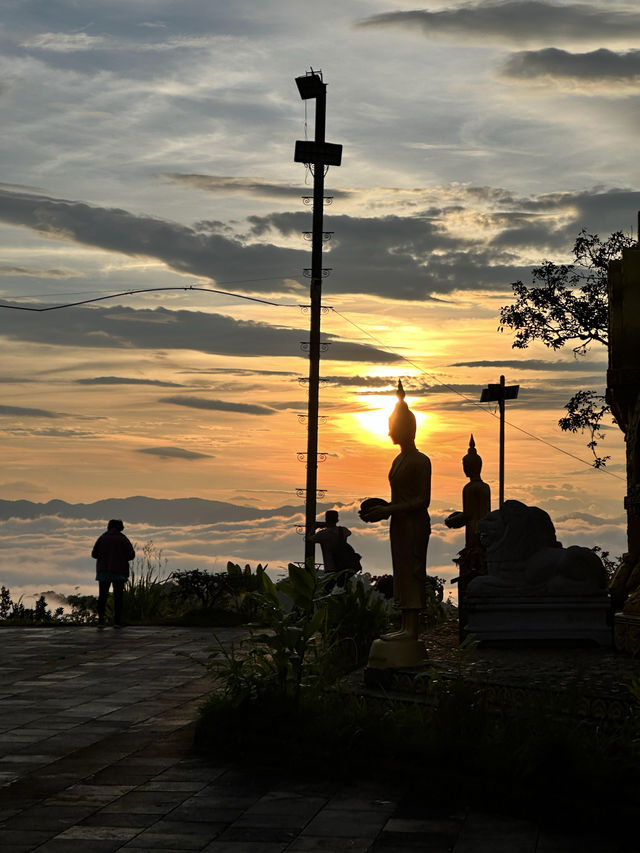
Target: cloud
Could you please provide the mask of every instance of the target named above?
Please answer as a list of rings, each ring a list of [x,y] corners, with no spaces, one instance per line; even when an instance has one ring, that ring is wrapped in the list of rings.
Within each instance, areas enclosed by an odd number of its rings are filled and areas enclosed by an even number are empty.
[[[328,384],[344,387],[385,388],[392,386],[397,387],[398,377],[365,376],[326,375],[322,377],[322,381]],[[404,383],[407,390],[410,388],[411,379]]]
[[[474,205],[498,208],[497,212],[487,211],[485,225],[498,229],[498,233],[492,237],[490,245],[498,252],[527,248],[535,248],[541,261],[550,250],[567,255],[579,231],[584,228],[591,233],[607,234],[619,230],[627,232],[637,223],[637,212],[640,207],[640,191],[626,187],[614,187],[606,189],[597,187],[576,192],[566,191],[520,196],[502,188],[475,186],[466,186],[462,193],[471,199]]]
[[[234,403],[218,400],[201,398],[186,396],[174,396],[170,397],[161,398],[160,402],[169,403],[175,405],[198,409],[223,411],[257,415],[269,415],[274,414],[276,410],[272,408],[255,404]]]
[[[187,450],[182,448],[170,446],[162,446],[158,447],[141,448],[136,452],[155,455],[161,458],[174,458],[186,460],[193,460],[203,458],[211,458],[210,454],[206,454]]]
[[[603,371],[606,367],[606,361],[601,362],[576,359],[569,361],[546,361],[539,359],[512,360],[507,359],[503,360],[485,360],[465,361],[452,363],[449,367],[488,368],[503,368],[507,369],[542,371],[556,373],[563,371],[578,372],[583,373],[590,370],[598,370]]]
[[[334,272],[325,285],[326,305],[333,294],[361,294],[399,300],[436,300],[455,291],[483,290],[490,291],[507,290],[510,283],[529,274],[521,259],[534,251],[566,253],[581,228],[618,230],[634,222],[640,203],[640,192],[619,188],[518,196],[507,190],[489,187],[460,186],[441,191],[441,197],[457,195],[456,203],[407,214],[372,217],[334,216],[325,225],[333,234],[324,253],[325,268]],[[165,220],[29,193],[0,189],[0,220],[35,230],[47,237],[69,241],[127,255],[152,257],[180,273],[190,273],[230,285],[240,294],[265,292],[300,295],[300,271],[309,265],[309,252],[288,247],[292,240],[310,227],[310,214],[285,212],[247,218],[247,233],[227,236]],[[228,325],[220,338],[211,326],[205,334],[194,333],[193,324],[201,324],[194,312],[186,334],[181,335],[168,316],[146,314],[147,327],[152,321],[165,323],[168,340],[182,337],[184,346],[210,352],[253,352],[271,336],[293,348],[293,332],[254,323],[255,342],[247,343],[249,327],[236,323],[237,339],[231,340],[231,318],[213,320],[211,315],[201,314],[202,324]],[[110,329],[112,313],[93,314],[94,321],[103,318],[107,326],[94,329],[92,345],[142,345],[130,340],[133,330],[124,329],[125,314],[120,310],[117,330]],[[339,360],[393,360],[387,352],[336,341],[328,357]],[[140,334],[143,313],[128,316]],[[463,217],[471,217],[477,229],[459,228]]]
[[[0,494],[14,498],[19,497],[29,497],[35,495],[44,495],[48,494],[50,490],[39,483],[23,480],[13,481],[0,483]]]
[[[45,277],[55,279],[65,279],[77,277],[77,274],[70,271],[66,271],[61,269],[42,269],[30,267],[18,266],[14,266],[5,264],[0,266],[0,275],[5,276]]]
[[[327,246],[325,265],[339,273],[338,284],[327,283],[343,293],[364,293],[393,299],[432,300],[439,294],[474,288],[500,288],[523,272],[512,255],[506,255],[498,248],[484,246],[476,238],[451,235],[443,223],[443,211],[433,209],[426,213],[417,213],[411,216],[392,215],[371,217],[332,216],[327,227],[333,235]],[[275,232],[288,239],[309,228],[309,217],[303,213],[277,213],[269,215],[248,217],[253,238],[263,238]]]
[[[418,10],[390,12],[372,16],[358,22],[363,27],[381,27],[398,26],[420,30],[425,37],[475,43],[484,45],[488,42],[507,44],[546,44],[564,41],[575,43],[627,42],[640,37],[640,13],[613,8],[599,8],[583,3],[558,4],[539,0],[509,0],[503,2],[487,1],[434,11]]]
[[[28,428],[21,426],[15,428],[5,429],[4,432],[9,434],[18,436],[23,438],[27,436],[62,438],[91,438],[95,437],[95,433],[71,428]]]
[[[168,381],[134,378],[111,376],[102,376],[96,377],[81,378],[74,381],[78,384],[85,385],[137,385],[166,387],[184,387],[182,384]]]
[[[61,32],[48,32],[46,33],[41,33],[28,39],[23,42],[23,46],[27,48],[38,48],[58,52],[88,51],[103,47],[109,42],[103,36],[91,36],[84,32],[67,33]]]
[[[158,176],[174,184],[182,185],[214,194],[240,194],[251,198],[262,197],[273,199],[291,199],[299,200],[301,195],[301,189],[299,185],[287,184],[280,182],[238,177],[199,174],[166,173]],[[349,198],[353,193],[343,190],[332,190],[332,197],[337,198]]]
[[[0,405],[0,416],[37,417],[54,419],[60,417],[60,414],[49,410],[34,408]]]
[[[299,354],[301,340],[308,338],[308,330],[283,328],[265,323],[237,320],[229,316],[203,312],[157,308],[153,310],[131,308],[122,306],[85,308],[81,306],[55,312],[55,321],[52,314],[19,310],[11,311],[12,322],[3,325],[0,334],[9,339],[61,346],[100,348],[109,347],[159,350],[184,349],[222,355],[279,357]],[[324,359],[372,363],[392,363],[400,360],[397,356],[370,345],[342,341],[328,333],[324,338],[333,342]]]
[[[242,368],[230,366],[222,368],[210,368],[190,369],[179,371],[185,375],[217,375],[222,374],[226,376],[233,375],[246,377],[253,376],[280,376],[299,377],[298,373],[292,371],[278,370],[264,370],[252,368]]]
[[[163,261],[174,270],[215,280],[243,280],[256,277],[256,270],[260,270],[260,281],[270,280],[270,290],[274,290],[276,281],[280,291],[293,291],[291,280],[308,262],[308,253],[261,243],[246,244],[237,239],[229,239],[218,234],[198,232],[189,226],[148,216],[137,216],[125,210],[114,208],[103,208],[82,202],[56,198],[35,194],[0,189],[0,220],[16,226],[26,227],[52,238],[69,241],[131,256],[150,257]]]
[[[209,278],[222,284],[235,282],[254,292],[299,293],[300,271],[309,265],[309,252],[265,242],[270,233],[290,240],[310,228],[309,213],[288,213],[249,217],[250,233],[232,238],[149,216],[137,216],[125,210],[99,207],[80,202],[0,189],[0,220],[16,226],[27,227],[51,238],[70,241],[131,256],[151,257],[164,262],[175,271]],[[499,287],[516,277],[521,270],[512,258],[493,248],[480,247],[471,239],[453,238],[440,221],[436,211],[409,217],[332,217],[327,229],[334,228],[334,237],[326,254],[325,268],[337,267],[341,273],[336,286],[340,292],[377,294],[396,299],[432,299],[434,294],[480,286]]]
[[[501,68],[501,73],[507,77],[528,80],[540,78],[550,78],[560,81],[580,81],[588,83],[603,82],[615,83],[628,82],[637,82],[640,77],[640,50],[633,50],[623,53],[617,53],[603,48],[592,52],[576,54],[555,48],[548,48],[538,51],[528,51],[516,53],[509,57]]]
[[[309,265],[309,252],[266,243],[268,234],[279,235],[289,240],[310,228],[309,213],[288,213],[249,217],[250,233],[230,238],[217,233],[203,232],[178,223],[145,216],[137,216],[125,210],[99,207],[80,202],[0,189],[0,220],[35,230],[47,237],[69,241],[127,255],[156,258],[178,272],[209,278],[221,283],[238,283],[253,292],[266,291],[299,294],[299,273]],[[340,269],[339,288],[341,292],[365,292],[400,299],[431,299],[432,291],[443,292],[476,286],[483,269],[494,286],[509,279],[518,271],[494,250],[479,249],[469,240],[469,249],[461,250],[467,241],[452,238],[433,214],[409,217],[331,217],[335,233],[324,264],[328,270],[334,265]]]

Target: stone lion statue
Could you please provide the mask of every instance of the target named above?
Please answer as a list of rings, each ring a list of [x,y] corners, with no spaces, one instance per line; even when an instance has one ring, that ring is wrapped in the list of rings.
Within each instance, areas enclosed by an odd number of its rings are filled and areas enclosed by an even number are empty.
[[[606,571],[600,557],[588,548],[577,546],[565,548],[557,540],[554,526],[549,515],[539,507],[531,507],[515,500],[507,500],[503,507],[488,514],[479,524],[480,538],[487,551],[487,575],[473,579],[466,590],[469,595],[517,595],[556,596],[601,594],[607,587]]]

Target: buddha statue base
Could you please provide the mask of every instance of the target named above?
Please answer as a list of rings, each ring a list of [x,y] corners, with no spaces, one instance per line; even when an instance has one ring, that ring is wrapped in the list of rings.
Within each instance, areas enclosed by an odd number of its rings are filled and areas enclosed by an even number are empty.
[[[418,639],[403,632],[395,636],[390,634],[387,638],[379,638],[373,641],[370,649],[367,667],[371,669],[402,669],[420,667],[426,665],[428,661],[428,656],[425,644]]]

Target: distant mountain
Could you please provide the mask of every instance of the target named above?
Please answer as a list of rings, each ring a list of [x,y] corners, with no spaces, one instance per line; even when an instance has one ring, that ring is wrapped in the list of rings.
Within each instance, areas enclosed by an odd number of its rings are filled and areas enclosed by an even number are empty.
[[[223,502],[192,498],[170,499],[157,499],[140,496],[119,499],[113,498],[86,504],[73,504],[60,500],[52,500],[45,503],[38,503],[25,500],[0,500],[0,520],[7,520],[12,517],[33,519],[48,516],[106,522],[112,518],[121,518],[126,524],[147,523],[163,526],[183,526],[224,522],[243,522],[267,518],[277,515],[291,515],[303,511],[302,507],[286,506],[266,510]]]

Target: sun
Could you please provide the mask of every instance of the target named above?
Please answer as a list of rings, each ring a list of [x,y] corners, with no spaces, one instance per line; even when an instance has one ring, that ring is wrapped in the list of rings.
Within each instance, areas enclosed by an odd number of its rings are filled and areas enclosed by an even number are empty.
[[[389,418],[393,411],[397,401],[395,397],[391,397],[382,404],[380,398],[375,397],[375,405],[368,409],[353,414],[364,434],[364,440],[380,444],[389,444]],[[405,400],[416,416],[417,432],[426,425],[430,417],[427,413],[416,411],[412,408],[412,399],[408,394]],[[364,403],[371,404],[373,398],[367,396],[358,398]]]

